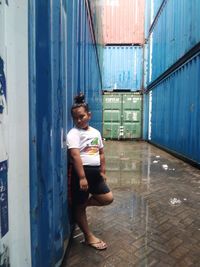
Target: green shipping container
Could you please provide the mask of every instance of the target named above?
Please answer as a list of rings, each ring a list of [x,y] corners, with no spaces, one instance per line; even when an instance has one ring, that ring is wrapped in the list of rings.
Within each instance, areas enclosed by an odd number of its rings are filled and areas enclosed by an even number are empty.
[[[142,105],[142,95],[138,93],[117,93],[111,92],[109,93],[104,93],[103,98],[103,137],[107,139],[140,139],[141,137]]]

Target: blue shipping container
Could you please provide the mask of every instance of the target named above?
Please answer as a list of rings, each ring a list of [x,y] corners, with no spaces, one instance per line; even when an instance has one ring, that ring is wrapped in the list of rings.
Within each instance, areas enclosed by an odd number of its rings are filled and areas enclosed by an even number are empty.
[[[93,119],[92,124],[96,127],[101,130],[101,79],[96,47],[94,41],[90,14],[87,2],[79,0],[75,1],[55,1],[51,2],[45,1],[34,2],[30,1],[29,8],[29,70],[30,92],[30,171],[31,199],[30,203],[31,225],[32,266],[60,266],[71,232],[70,211],[68,205],[67,162],[67,154],[65,142],[65,137],[66,133],[73,125],[70,111],[74,96],[80,92],[84,93],[92,111],[93,115]]]
[[[145,38],[147,39],[149,35],[149,31],[155,19],[158,14],[158,12],[163,2],[164,4],[165,0],[146,0],[145,3]]]
[[[151,93],[151,92],[148,93],[150,94],[144,94],[143,97],[143,123],[142,130],[143,128],[142,135],[142,136],[144,140],[148,140],[149,136],[149,118],[150,120],[149,116],[150,114],[149,109],[150,105],[149,107],[149,103],[151,96],[150,97]]]
[[[89,105],[93,115],[92,118],[91,125],[98,129],[98,130],[102,131],[102,98],[101,96],[102,82],[99,59],[96,45],[94,46],[95,41],[94,34],[91,21],[92,19],[89,8],[89,1],[79,1],[67,1],[67,48],[67,94],[68,104],[69,108],[73,103],[73,99],[75,95],[79,92],[83,92]],[[68,109],[67,114],[68,129],[72,126],[71,113],[70,113]]]
[[[52,6],[47,2],[32,2],[29,12],[30,50],[30,62],[29,66],[30,70],[30,152],[30,167],[31,205],[30,209],[31,213],[31,234],[32,256],[32,266],[55,266],[62,259],[64,252],[64,244],[70,236],[70,226],[67,199],[66,150],[64,146],[64,133],[66,130],[66,123],[65,119],[66,109],[66,67],[61,56],[65,53],[66,46],[63,34],[65,29],[61,28],[60,20],[62,19],[62,27],[65,27],[66,5],[60,5],[59,1],[54,1]]]
[[[151,137],[152,142],[180,155],[200,165],[200,138],[199,140],[200,132],[199,124],[200,112],[200,107],[199,102],[200,96],[200,92],[199,88],[200,84],[200,54],[197,55],[183,65],[168,77],[155,86],[152,91],[152,117],[151,122],[152,126]]]
[[[141,90],[142,86],[143,64],[143,46],[105,46],[103,54],[103,68],[102,72],[103,78],[103,89],[108,91],[112,91],[114,89],[129,89],[132,91],[136,91]]]
[[[185,0],[180,1],[166,0],[156,21],[152,31],[150,35],[149,44],[149,52],[151,56],[149,64],[149,74],[148,83],[152,82],[157,78],[178,60],[182,57],[190,50],[196,45],[200,42],[200,33],[199,29],[200,21],[200,1],[196,0],[191,1]]]

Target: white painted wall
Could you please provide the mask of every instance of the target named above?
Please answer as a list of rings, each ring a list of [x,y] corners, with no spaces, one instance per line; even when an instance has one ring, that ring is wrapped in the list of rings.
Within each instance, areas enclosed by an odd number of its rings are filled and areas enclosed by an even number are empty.
[[[8,131],[7,133],[8,127],[8,114],[7,105],[6,101],[5,96],[0,93],[0,103],[4,108],[2,113],[0,113],[0,163],[4,162],[8,160]],[[9,258],[8,241],[9,235],[8,231],[6,234],[2,232],[1,226],[3,221],[2,214],[2,208],[0,211],[0,264],[2,267],[3,263],[8,264]],[[5,18],[5,4],[3,1],[0,6],[0,56],[4,62],[6,58],[5,43],[5,22],[4,24]],[[5,201],[5,195],[5,184],[2,184],[2,180],[0,180],[0,188],[1,196],[2,200],[0,199],[1,202],[4,198]],[[5,67],[4,65],[4,73],[5,71],[6,65]],[[0,90],[1,88],[1,83],[0,85]],[[2,174],[2,169],[0,171]],[[1,167],[2,168],[2,164]]]
[[[7,92],[8,120],[8,165],[8,195],[9,217],[9,231],[5,238],[8,244],[10,261],[11,267],[31,267],[30,221],[29,182],[29,109],[28,67],[28,0],[22,0],[14,1],[8,0],[8,5],[3,0],[0,9],[4,9],[4,23],[0,23],[0,34],[4,33],[4,45],[1,38],[0,54],[2,52],[6,65]],[[1,28],[3,24],[4,29]]]

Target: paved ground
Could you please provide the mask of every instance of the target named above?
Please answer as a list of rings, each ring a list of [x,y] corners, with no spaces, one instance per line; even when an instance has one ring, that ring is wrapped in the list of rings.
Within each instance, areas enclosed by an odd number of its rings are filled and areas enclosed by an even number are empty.
[[[113,203],[109,206],[100,208],[94,207],[88,209],[89,222],[91,227],[95,234],[107,242],[109,247],[106,251],[99,252],[80,243],[83,237],[78,228],[75,230],[71,248],[68,258],[64,262],[62,267],[92,267],[96,266],[109,267],[128,267],[130,266],[143,267],[157,266],[155,267],[180,266],[180,267],[191,266],[200,267],[200,171],[168,154],[144,142],[122,142],[106,141],[105,146],[107,165],[107,174],[110,178],[108,183],[113,191],[115,199]]]

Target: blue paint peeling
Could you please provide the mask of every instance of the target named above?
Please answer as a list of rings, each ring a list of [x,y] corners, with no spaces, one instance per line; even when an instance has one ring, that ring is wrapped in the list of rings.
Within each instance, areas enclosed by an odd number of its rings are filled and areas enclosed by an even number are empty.
[[[4,139],[2,135],[0,140],[1,144],[1,148],[3,148],[3,151],[0,151],[1,162],[0,163],[0,235],[1,237],[5,236],[8,231],[8,198],[7,177],[7,167],[8,165],[6,159],[6,154],[4,150]],[[6,100],[7,96],[6,95],[6,80],[4,70],[4,62],[2,58],[0,56],[0,114],[2,119],[4,116],[6,104]],[[3,130],[3,125],[2,121],[0,121],[1,131]]]
[[[4,110],[5,106],[5,101],[4,103],[3,99],[4,97],[6,101],[7,96],[6,95],[6,82],[4,70],[4,63],[2,58],[0,56],[0,114],[2,114]]]
[[[2,58],[0,56],[0,94],[4,95],[6,99],[6,82],[4,70],[4,63]]]
[[[5,236],[5,235],[8,231],[8,197],[7,178],[7,165],[8,167],[7,161],[2,161],[4,162],[0,162],[0,231],[1,237]]]

